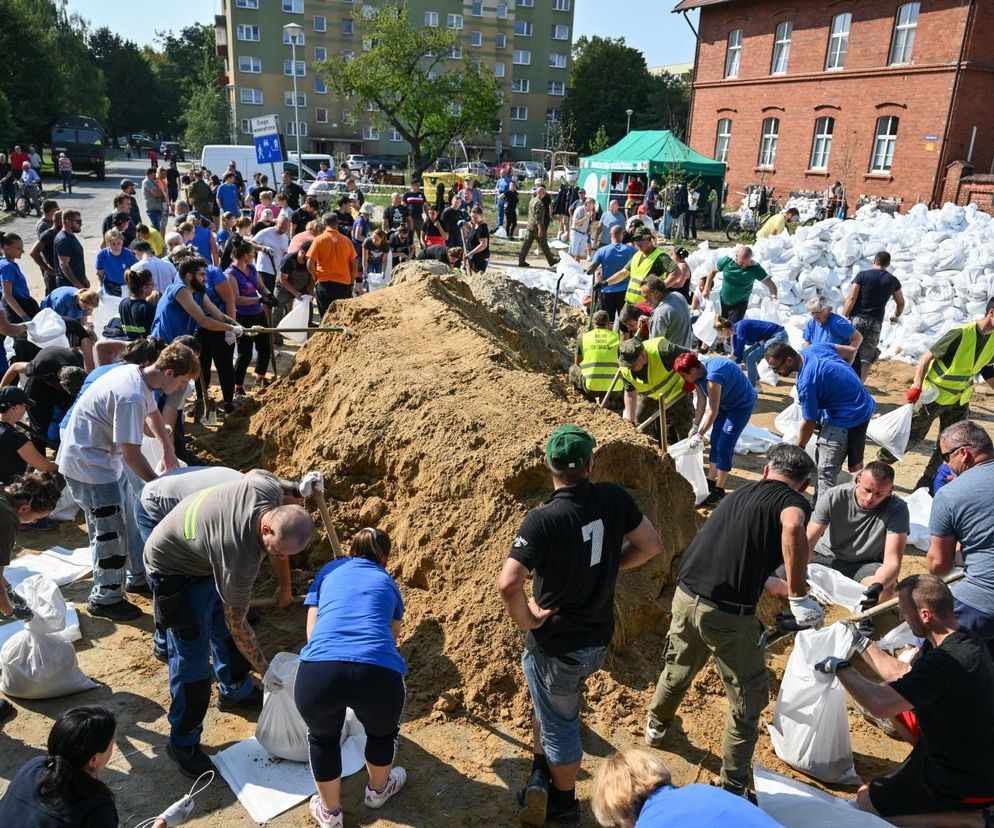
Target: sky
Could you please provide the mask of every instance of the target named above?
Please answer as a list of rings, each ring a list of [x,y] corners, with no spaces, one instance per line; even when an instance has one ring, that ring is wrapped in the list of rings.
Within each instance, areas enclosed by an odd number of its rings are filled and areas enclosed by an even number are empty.
[[[575,0],[575,37],[596,35],[625,38],[627,44],[642,51],[649,66],[693,61],[694,55],[694,37],[682,16],[668,13],[677,0]],[[69,0],[68,8],[88,19],[94,28],[105,26],[140,45],[153,44],[156,30],[178,30],[196,21],[212,24],[214,14],[220,10],[219,0],[173,0],[158,5],[153,16],[135,12],[137,7],[143,5],[132,0]],[[696,13],[690,16],[696,25]],[[647,7],[652,9],[647,19]]]

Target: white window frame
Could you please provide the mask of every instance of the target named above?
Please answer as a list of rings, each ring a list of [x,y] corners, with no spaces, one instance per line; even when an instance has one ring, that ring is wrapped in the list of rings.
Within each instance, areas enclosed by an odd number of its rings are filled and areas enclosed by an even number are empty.
[[[462,59],[463,55],[463,52],[461,44],[455,44],[449,53],[445,55],[446,58],[456,60]]]
[[[293,110],[294,105],[293,100],[293,90],[285,90],[283,96],[284,106]],[[307,96],[305,92],[298,92],[297,96],[298,100],[297,108],[300,109],[306,108],[307,104]]]
[[[355,51],[351,49],[346,49],[342,51],[343,58],[347,61],[352,61],[355,57]]]
[[[304,14],[304,0],[282,0],[282,12],[290,14]]]
[[[314,47],[314,61],[316,62],[327,61],[327,47]]]
[[[523,148],[527,147],[527,133],[510,133],[508,140],[509,146],[517,148]]]
[[[329,122],[329,115],[327,107],[320,107],[315,109],[315,123],[323,123],[325,124]]]
[[[832,143],[834,131],[835,118],[830,116],[823,116],[815,120],[814,132],[809,169],[814,170],[827,170],[829,166]]]
[[[242,135],[252,135],[253,133],[251,122],[251,119],[241,119],[241,123],[240,127]]]
[[[897,10],[889,57],[888,65],[905,65],[912,63],[912,56],[921,4],[916,2],[902,4]]]
[[[483,43],[483,39],[482,32],[478,31],[472,31],[470,34],[470,46],[477,48],[482,47]]]
[[[792,34],[792,21],[786,20],[779,23],[776,28],[770,74],[775,75],[785,75],[788,71]]]
[[[368,125],[363,128],[362,136],[363,140],[377,141],[380,140],[380,134],[379,129],[370,125]]]
[[[341,34],[347,36],[351,36],[354,32],[354,21],[350,18],[343,18],[341,22],[342,23],[341,30]]]
[[[557,123],[562,120],[561,109],[559,108],[546,108],[546,122],[551,123]]]
[[[327,16],[323,15],[315,15],[313,19],[313,30],[316,32],[327,32]],[[319,27],[319,21],[321,22]]]
[[[505,2],[498,2],[496,8],[496,19],[507,19],[508,15],[508,4]]]
[[[236,39],[243,42],[253,42],[258,43],[261,39],[261,31],[258,25],[243,24],[239,23],[236,27]]]
[[[737,78],[740,70],[742,45],[742,28],[730,30],[726,43],[726,56],[724,78],[729,79]]]
[[[567,67],[568,57],[565,53],[550,52],[548,64],[550,68],[564,69]]]
[[[506,63],[498,61],[494,63],[493,72],[495,77],[500,78],[504,78],[506,75]]]
[[[464,18],[462,14],[456,14],[447,14],[446,28],[453,30],[462,30],[464,27]]]
[[[471,5],[471,16],[478,17],[483,17],[483,4],[482,0],[472,0]]]
[[[566,81],[548,81],[547,88],[547,94],[551,96],[565,96],[566,92]]]
[[[571,0],[553,0],[553,11],[564,12],[569,12],[571,5]]]
[[[300,47],[306,45],[305,31],[300,31],[296,36],[296,46]],[[290,33],[283,29],[282,34],[282,40],[283,44],[289,46],[293,45],[290,38]]]
[[[521,20],[515,20],[514,25],[514,35],[517,37],[532,37],[534,32],[534,25],[531,21]]]
[[[240,73],[253,74],[262,74],[262,63],[261,58],[250,56],[240,55],[238,58],[238,70]],[[248,61],[247,68],[243,61]]]
[[[526,106],[515,105],[510,107],[509,119],[513,121],[528,121],[528,107]]]
[[[550,33],[552,39],[557,40],[569,40],[570,38],[569,26],[564,24],[553,24]]]
[[[297,77],[306,77],[306,60],[296,60],[296,66],[293,66],[293,61],[289,59],[283,61],[283,74],[287,77],[293,77],[295,72]]]
[[[401,142],[404,140],[400,134],[394,127],[390,127],[388,131],[388,141],[393,142]]]
[[[516,65],[531,65],[531,54],[530,50],[516,50],[513,51],[512,59],[512,63]]]
[[[723,118],[718,120],[716,129],[715,152],[714,159],[727,164],[733,127],[732,119],[728,118]]]
[[[263,90],[259,89],[247,87],[241,87],[239,90],[239,103],[246,105],[262,105],[264,102]]]
[[[516,0],[515,4],[517,7],[528,8],[534,7],[534,0]]]
[[[296,122],[292,118],[287,120],[285,127],[285,135],[293,137],[296,136]],[[308,124],[306,120],[301,119],[299,122],[300,124],[300,137],[307,137],[308,133]]]
[[[495,36],[495,49],[502,49],[506,48],[507,41],[507,37],[505,33],[497,33]]]
[[[438,28],[439,24],[439,13],[436,11],[426,11],[424,14],[424,26],[432,28]]]
[[[323,78],[319,77],[315,77],[315,85],[314,90],[315,94],[327,94],[327,86],[326,82]]]
[[[827,54],[825,66],[826,70],[840,70],[844,69],[851,29],[852,15],[849,11],[835,15],[831,20]]]
[[[900,119],[896,116],[881,116],[877,121],[872,155],[870,165],[870,174],[877,174],[890,173],[892,168]]]
[[[758,167],[769,169],[775,166],[779,133],[780,119],[776,117],[765,118],[762,124],[760,148],[758,162]]]
[[[512,78],[511,93],[524,94],[530,93],[530,78]]]
[[[362,40],[362,51],[367,52],[371,51],[374,45],[373,39],[369,37],[364,37]]]
[[[259,6],[259,0],[236,0],[235,5],[236,8],[254,10],[258,10]]]

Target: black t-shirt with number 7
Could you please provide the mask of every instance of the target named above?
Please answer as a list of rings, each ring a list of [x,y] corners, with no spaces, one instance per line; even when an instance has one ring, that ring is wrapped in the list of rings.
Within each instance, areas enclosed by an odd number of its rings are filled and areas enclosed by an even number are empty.
[[[542,505],[530,511],[523,522],[508,555],[534,573],[533,593],[539,606],[559,608],[539,629],[528,632],[525,643],[529,649],[540,647],[548,655],[561,656],[581,648],[608,645],[614,632],[613,600],[624,536],[638,527],[644,517],[631,495],[618,484],[584,482],[575,486],[559,489]]]

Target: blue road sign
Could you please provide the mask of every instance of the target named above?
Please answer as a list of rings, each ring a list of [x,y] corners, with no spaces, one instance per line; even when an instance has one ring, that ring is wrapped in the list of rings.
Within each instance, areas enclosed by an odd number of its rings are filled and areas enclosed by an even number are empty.
[[[254,141],[258,163],[280,163],[284,161],[279,136],[275,134],[255,136]]]

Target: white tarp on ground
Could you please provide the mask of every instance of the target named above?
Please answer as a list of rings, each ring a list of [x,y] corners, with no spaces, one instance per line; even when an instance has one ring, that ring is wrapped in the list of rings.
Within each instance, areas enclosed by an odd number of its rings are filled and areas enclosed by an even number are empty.
[[[833,796],[812,786],[776,773],[756,764],[754,768],[755,788],[760,809],[786,828],[811,828],[815,826],[831,826],[835,828],[888,828],[889,823],[876,816],[859,811],[850,804],[852,800]]]
[[[41,574],[50,578],[59,586],[65,586],[91,573],[92,569],[92,559],[89,547],[83,547],[72,551],[57,546],[37,554],[27,553],[19,555],[4,570],[4,577],[14,588],[32,575]]]

